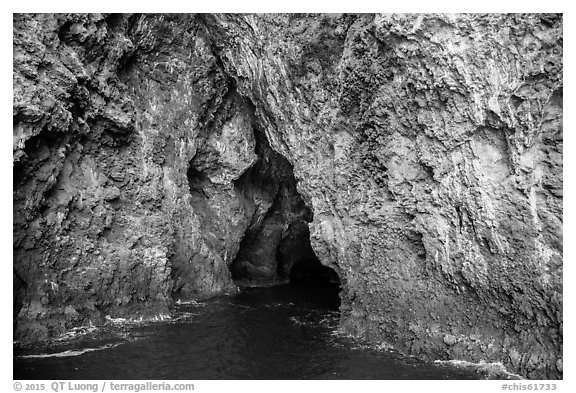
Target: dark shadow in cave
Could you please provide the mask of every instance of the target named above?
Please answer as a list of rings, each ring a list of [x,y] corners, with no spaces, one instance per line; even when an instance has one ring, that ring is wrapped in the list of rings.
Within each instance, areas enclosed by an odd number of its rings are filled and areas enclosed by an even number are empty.
[[[340,292],[341,288],[339,276],[335,270],[322,264],[316,255],[311,245],[309,229],[307,222],[296,222],[291,224],[289,231],[289,235],[285,237],[278,247],[277,253],[278,267],[285,270],[281,272],[289,277],[289,286],[301,292],[311,301],[318,306],[336,310],[340,308]],[[312,213],[310,212],[310,222],[312,219]]]
[[[278,249],[280,266],[286,255],[291,256],[297,250],[310,250],[304,253],[296,252],[297,255],[305,256],[296,259],[289,272],[289,282],[288,286],[293,288],[302,294],[317,307],[338,310],[341,304],[340,295],[341,288],[339,276],[335,270],[322,264],[315,254],[310,244],[309,232],[306,224],[306,233],[308,237],[300,239],[302,243],[289,243]]]
[[[340,281],[337,273],[331,268],[322,264],[314,252],[311,246],[310,241],[308,224],[303,222],[295,222],[290,225],[288,234],[280,243],[277,252],[278,267],[282,275],[289,278],[289,282],[294,285],[303,286],[318,286],[339,285]]]
[[[235,211],[240,218],[243,214],[243,235],[237,250],[232,250],[234,257],[229,266],[233,281],[241,288],[257,288],[284,285],[285,289],[292,287],[321,289],[333,294],[339,303],[339,285],[338,274],[332,269],[321,264],[310,244],[310,234],[308,225],[313,219],[313,214],[298,191],[292,164],[283,156],[272,149],[265,133],[256,122],[252,122],[252,127],[254,134],[255,146],[254,151],[259,159],[234,181],[234,195],[238,204]],[[190,202],[200,219],[200,225],[209,233],[215,233],[219,230],[213,226],[215,210],[219,209],[218,201],[210,202],[219,192],[211,182],[206,172],[208,153],[199,150],[190,163],[187,174],[191,197]],[[255,109],[249,101],[245,101],[235,91],[235,84],[232,79],[229,84],[229,95],[235,99],[236,110],[247,110],[254,115]],[[220,239],[216,235],[215,242]]]
[[[204,189],[205,185],[208,180],[207,175],[191,166],[187,170],[187,175],[190,191],[193,198],[198,197],[200,194],[203,198],[207,199],[208,197]]]
[[[313,219],[313,213],[297,190],[297,181],[294,175],[292,166],[286,158],[271,149],[263,132],[255,129],[256,149],[259,160],[235,182],[236,191],[244,197],[249,210],[254,212],[249,226],[246,230],[235,258],[230,268],[235,283],[242,288],[265,287],[284,284],[287,289],[291,287],[299,291],[306,287],[305,293],[323,292],[323,297],[332,296],[338,308],[340,301],[339,295],[340,287],[339,275],[332,268],[322,265],[311,246],[309,224]]]
[[[242,242],[239,257],[231,267],[234,281],[242,288],[249,291],[253,288],[280,285],[274,290],[275,297],[282,293],[287,301],[308,307],[323,309],[338,310],[340,306],[340,278],[335,270],[322,264],[314,252],[310,243],[310,237],[308,223],[304,221],[297,221],[290,224],[285,235],[277,245],[275,259],[261,260],[262,264],[275,267],[277,280],[262,280],[261,270],[252,270],[237,262],[246,254],[248,250],[268,248],[272,245],[263,245],[267,240],[247,233]],[[266,258],[265,252],[261,257]],[[239,265],[245,267],[239,269]]]

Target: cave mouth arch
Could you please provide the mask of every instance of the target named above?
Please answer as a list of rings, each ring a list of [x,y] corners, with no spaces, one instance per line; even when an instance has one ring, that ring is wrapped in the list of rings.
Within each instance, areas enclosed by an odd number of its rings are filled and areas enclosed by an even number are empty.
[[[288,284],[300,286],[340,286],[340,280],[337,272],[332,268],[322,264],[311,246],[308,223],[300,221],[290,223],[282,238],[275,245],[272,239],[266,237],[266,232],[262,231],[256,234],[252,233],[247,233],[241,243],[239,252],[231,267],[232,278],[241,287],[250,287],[267,286],[279,284]],[[274,258],[267,252],[266,248],[276,248]]]
[[[231,92],[227,97],[227,105],[234,109],[235,116],[243,116],[242,128],[235,123],[228,128],[228,137],[233,134],[239,137],[235,146],[229,145],[230,154],[224,159],[214,143],[206,141],[200,145],[188,165],[187,174],[190,196],[190,204],[198,219],[203,232],[202,236],[208,248],[221,256],[236,287],[243,288],[266,287],[282,285],[305,287],[337,288],[336,295],[339,302],[339,281],[337,273],[320,262],[311,245],[309,224],[314,220],[310,202],[306,203],[304,194],[300,193],[293,166],[287,158],[272,148],[266,132],[256,118],[254,105],[234,90],[235,83],[230,79]],[[186,276],[174,292],[179,296],[186,283]],[[232,288],[229,276],[223,278],[224,284]],[[177,278],[188,273],[183,269],[174,274]],[[222,143],[231,143],[232,139],[225,139]],[[223,219],[229,218],[229,228]],[[214,139],[222,138],[223,131]],[[220,182],[225,178],[227,184]]]
[[[263,287],[278,287],[290,302],[296,301],[309,307],[339,311],[341,303],[341,283],[338,273],[330,267],[322,264],[314,252],[310,242],[308,223],[304,222],[295,222],[290,225],[285,235],[277,245],[275,258],[266,259],[265,253],[259,253],[263,259],[249,262],[243,258],[247,255],[259,255],[253,250],[263,248],[263,239],[259,239],[249,235],[244,238],[239,252],[231,267],[232,277],[235,283],[243,290],[248,290]],[[264,269],[260,270],[253,265],[268,266],[268,270]],[[273,275],[265,273],[275,270]]]
[[[257,224],[247,230],[242,240],[237,254],[230,267],[233,280],[240,287],[261,287],[284,284],[288,284],[304,287],[317,287],[340,286],[339,274],[332,268],[322,264],[311,246],[309,224],[313,218],[312,212],[304,203],[301,196],[296,192],[296,182],[288,183],[282,183],[272,205],[263,218],[257,220]]]
[[[298,181],[295,177],[292,164],[283,156],[272,149],[264,132],[254,127],[256,146],[257,162],[243,173],[234,183],[237,194],[243,198],[246,211],[251,212],[251,217],[234,259],[229,267],[235,284],[240,288],[261,287],[284,285],[295,287],[322,288],[335,295],[339,303],[340,280],[336,271],[322,264],[311,246],[309,225],[313,220],[313,212],[297,189]]]

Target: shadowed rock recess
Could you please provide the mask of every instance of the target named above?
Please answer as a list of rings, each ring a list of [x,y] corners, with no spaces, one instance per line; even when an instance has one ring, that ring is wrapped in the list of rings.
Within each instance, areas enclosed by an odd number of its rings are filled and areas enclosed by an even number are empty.
[[[75,326],[106,323],[106,317],[148,317],[169,312],[175,301],[236,292],[239,287],[282,283],[316,269],[320,276],[340,279],[341,329],[355,336],[430,359],[455,359],[503,363],[508,369],[530,378],[562,378],[562,171],[563,145],[562,122],[562,16],[542,14],[438,15],[176,15],[39,14],[14,16],[13,188],[14,327],[16,340],[31,343],[48,340]]]

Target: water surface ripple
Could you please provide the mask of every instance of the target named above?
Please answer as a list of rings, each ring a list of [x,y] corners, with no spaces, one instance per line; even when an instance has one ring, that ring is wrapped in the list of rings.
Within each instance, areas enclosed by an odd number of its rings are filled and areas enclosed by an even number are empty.
[[[15,348],[14,379],[303,379],[476,379],[484,377],[474,370],[425,362],[390,351],[377,350],[338,333],[338,306],[333,288],[316,288],[281,286],[272,288],[249,289],[236,296],[224,296],[199,303],[179,304],[171,320],[140,324],[120,323],[100,329],[89,331],[79,337],[58,342],[46,350]]]

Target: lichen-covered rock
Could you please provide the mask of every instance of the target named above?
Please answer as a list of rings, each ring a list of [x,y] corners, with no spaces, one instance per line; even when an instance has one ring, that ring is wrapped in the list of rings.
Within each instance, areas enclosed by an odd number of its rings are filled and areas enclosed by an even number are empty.
[[[167,311],[174,298],[207,296],[236,289],[229,269],[250,266],[267,281],[280,278],[269,273],[272,266],[291,266],[294,261],[270,256],[307,232],[308,220],[313,249],[322,263],[337,270],[342,284],[342,329],[375,342],[387,342],[404,351],[431,358],[499,362],[530,378],[560,378],[562,371],[562,85],[562,16],[541,14],[373,15],[45,15],[14,15],[14,288],[18,338],[31,341],[46,338],[78,324],[102,321],[104,316],[122,313],[147,314]],[[254,236],[253,248],[241,246],[245,237]],[[295,176],[282,188],[277,176],[291,177]],[[279,171],[277,163],[285,159],[288,171]],[[274,211],[275,200],[283,207]]]

